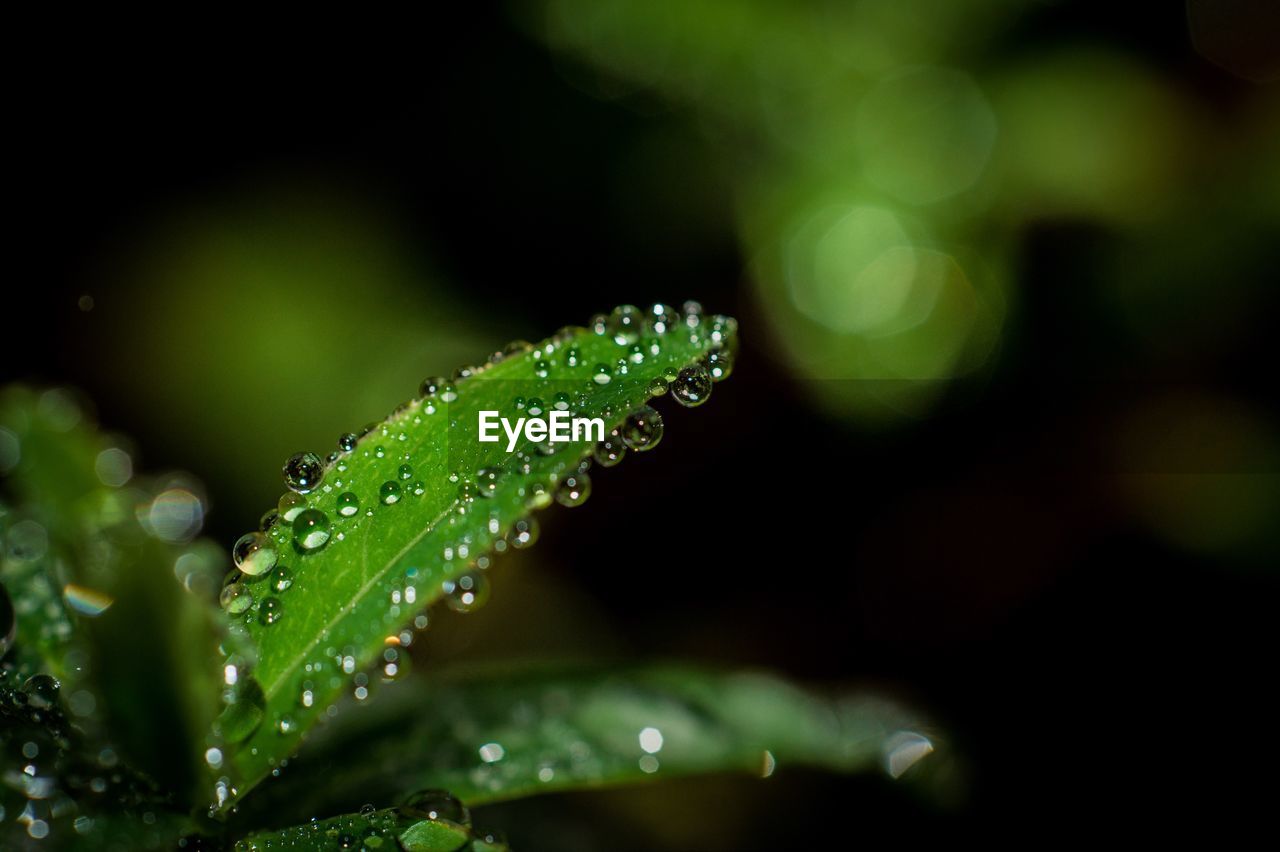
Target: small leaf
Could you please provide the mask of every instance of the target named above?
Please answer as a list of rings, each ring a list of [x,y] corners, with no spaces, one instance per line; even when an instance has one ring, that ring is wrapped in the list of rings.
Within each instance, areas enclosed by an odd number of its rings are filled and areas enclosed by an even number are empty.
[[[427,690],[399,690],[310,743],[279,778],[262,787],[245,805],[244,820],[302,819],[307,811],[289,811],[301,801],[313,812],[345,810],[362,801],[393,801],[412,788],[446,788],[470,805],[557,791],[608,786],[714,772],[739,771],[767,777],[778,767],[808,766],[847,772],[881,769],[897,776],[934,749],[924,722],[900,705],[873,694],[857,693],[826,697],[766,674],[713,672],[691,666],[651,666],[530,670],[440,677]]]
[[[480,411],[495,411],[513,421],[559,410],[604,421],[603,435],[621,427],[633,446],[647,448],[661,437],[660,417],[628,422],[628,415],[672,385],[672,395],[686,405],[702,404],[712,383],[701,363],[710,351],[731,354],[736,322],[725,317],[704,317],[692,303],[684,313],[661,306],[647,313],[625,306],[595,320],[591,329],[567,328],[538,346],[515,344],[480,368],[461,368],[454,380],[428,379],[422,394],[358,437],[344,435],[326,470],[316,471],[311,455],[298,454],[285,465],[285,479],[296,488],[282,498],[277,519],[264,533],[251,533],[236,544],[235,555],[243,574],[225,597],[256,649],[256,660],[243,660],[238,682],[257,681],[265,698],[265,721],[246,741],[228,748],[229,795],[218,804],[225,812],[296,749],[300,739],[345,691],[362,700],[369,692],[365,673],[429,605],[444,598],[464,612],[484,602],[490,553],[529,543],[536,531],[529,514],[554,502],[575,506],[590,495],[591,481],[582,464],[597,442],[584,434],[553,446],[520,435],[511,450],[505,437],[494,443],[479,441]],[[287,591],[280,591],[273,580],[282,565],[288,576]]]

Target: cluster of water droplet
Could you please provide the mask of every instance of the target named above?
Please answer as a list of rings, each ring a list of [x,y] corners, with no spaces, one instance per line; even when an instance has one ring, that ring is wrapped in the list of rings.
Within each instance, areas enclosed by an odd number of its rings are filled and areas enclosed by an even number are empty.
[[[506,852],[510,847],[499,832],[477,830],[473,827],[469,810],[456,798],[446,791],[430,789],[413,794],[398,808],[379,809],[367,804],[356,814],[316,821],[279,832],[247,838],[235,844],[236,852],[266,852],[273,849],[306,848],[326,848],[358,850],[381,850],[413,852],[417,850],[467,850],[471,852]]]

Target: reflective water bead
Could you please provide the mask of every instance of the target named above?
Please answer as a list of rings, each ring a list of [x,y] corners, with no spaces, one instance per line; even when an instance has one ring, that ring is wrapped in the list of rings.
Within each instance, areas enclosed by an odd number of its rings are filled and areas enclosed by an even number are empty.
[[[279,621],[283,613],[283,607],[281,601],[274,597],[269,597],[262,601],[259,610],[259,621],[264,625],[270,625]]]
[[[477,472],[476,483],[477,481],[477,493],[482,497],[492,497],[497,491],[501,473],[499,469],[495,468],[483,468]]]
[[[358,496],[355,493],[347,491],[339,495],[337,499],[337,512],[340,517],[347,518],[352,517],[359,512],[360,505]]]
[[[337,442],[338,447],[341,452],[348,453],[353,451],[359,439],[356,434],[348,432],[340,436]]]
[[[415,481],[410,487],[411,493],[415,496],[422,496],[425,492],[425,485],[420,481]]]
[[[720,348],[709,353],[706,360],[706,367],[712,381],[718,382],[730,377],[733,367],[733,357],[728,349]]]
[[[326,515],[318,509],[307,509],[300,513],[295,519],[292,525],[294,544],[305,552],[311,552],[323,548],[330,539],[330,522]]]
[[[262,533],[254,532],[243,535],[233,546],[232,553],[234,564],[245,574],[251,576],[260,576],[273,568],[277,562],[278,554],[270,539]]]
[[[469,613],[481,607],[488,600],[490,593],[489,581],[483,574],[468,572],[453,580],[446,580],[442,584],[448,606],[455,611],[462,613]]]
[[[400,479],[406,481],[412,479],[414,474],[413,468],[408,464],[403,464],[399,466],[397,473]]]
[[[22,692],[26,694],[28,706],[37,709],[47,709],[57,704],[60,683],[56,678],[48,674],[40,673],[30,677],[22,684]]]
[[[562,478],[556,491],[555,498],[558,503],[567,507],[574,507],[582,505],[588,498],[591,492],[591,483],[589,475],[582,473],[573,473]]]
[[[631,348],[628,359],[632,364],[640,364],[644,362],[645,358],[645,348],[640,344],[636,344]]]
[[[540,417],[544,412],[544,403],[539,397],[533,397],[528,400],[527,407],[528,414],[532,417]]]
[[[607,331],[617,345],[632,345],[638,340],[641,328],[642,316],[640,310],[633,305],[624,304],[615,307],[609,316],[607,323]]]
[[[575,346],[567,349],[564,357],[566,366],[572,368],[579,366],[581,363],[581,353],[579,348]]]
[[[597,335],[604,335],[608,330],[608,317],[604,314],[595,314],[590,320],[588,325],[592,332]]]
[[[647,387],[647,391],[650,396],[654,397],[663,395],[667,392],[668,388],[667,382],[661,378],[656,377],[649,382]]]
[[[656,303],[650,307],[648,320],[649,326],[656,334],[663,335],[670,331],[679,320],[679,316],[672,306],[661,303]]]
[[[444,383],[439,390],[439,398],[442,402],[451,403],[458,399],[458,392],[452,383]]]
[[[664,427],[662,417],[656,409],[646,405],[628,415],[621,429],[621,438],[628,448],[641,452],[649,450],[657,446],[663,435]]]
[[[278,565],[271,574],[270,579],[271,587],[278,593],[283,592],[290,588],[293,582],[293,577],[292,573],[286,566]]]
[[[306,508],[307,504],[305,498],[298,494],[293,492],[286,492],[278,501],[278,510],[279,518],[287,523],[291,523],[302,510]]]
[[[379,487],[379,495],[381,502],[385,505],[392,505],[399,501],[401,494],[401,487],[396,481],[386,481]]]
[[[230,615],[239,615],[245,612],[253,603],[253,596],[248,587],[240,583],[230,583],[222,589],[220,596],[220,604]]]
[[[596,446],[593,451],[594,459],[603,467],[612,467],[620,463],[626,452],[626,447],[623,441],[620,430],[615,428],[600,442]]]
[[[536,377],[546,379],[550,374],[551,370],[549,362],[545,360],[537,360],[534,364],[533,370]]]
[[[695,301],[685,301],[682,308],[683,312],[685,325],[690,328],[695,328],[701,323],[703,310],[701,304]]]
[[[612,369],[606,364],[600,363],[595,366],[592,378],[595,383],[599,385],[607,385],[612,379]]]
[[[321,459],[313,452],[300,452],[290,457],[283,466],[282,473],[286,485],[290,490],[303,494],[307,493],[315,488],[320,482],[323,476],[324,468]]]
[[[409,797],[399,809],[400,814],[412,819],[449,822],[459,825],[470,825],[470,813],[463,803],[445,790],[427,789],[418,792]]]
[[[511,543],[512,548],[519,550],[531,547],[538,540],[539,526],[535,518],[522,518],[511,525],[511,530],[507,534],[507,538]]]
[[[678,402],[687,407],[695,407],[704,403],[710,395],[712,387],[711,377],[704,366],[698,364],[683,368],[678,374],[675,380],[670,387],[672,395]]]
[[[553,399],[552,408],[559,411],[568,411],[570,407],[570,398],[568,394],[563,392],[557,392]]]
[[[437,395],[444,385],[446,380],[442,377],[436,376],[430,376],[423,380],[420,386],[419,390],[421,398],[427,398]]]

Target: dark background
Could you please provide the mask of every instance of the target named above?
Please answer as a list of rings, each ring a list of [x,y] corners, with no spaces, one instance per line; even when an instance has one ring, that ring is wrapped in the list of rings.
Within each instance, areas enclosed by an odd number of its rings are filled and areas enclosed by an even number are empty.
[[[1277,620],[1274,350],[1276,220],[1206,208],[1196,227],[1222,233],[1189,246],[1176,230],[1112,228],[1082,215],[1027,216],[1018,232],[1011,268],[1019,294],[995,355],[980,373],[950,382],[927,412],[872,426],[813,404],[829,380],[804,381],[787,365],[735,228],[733,175],[753,143],[706,132],[696,108],[644,91],[600,101],[567,83],[559,60],[508,13],[458,9],[423,26],[394,25],[233,44],[190,29],[156,44],[55,38],[9,83],[10,272],[4,298],[4,374],[26,382],[75,385],[94,401],[101,423],[135,437],[148,469],[185,468],[206,481],[211,507],[206,533],[230,543],[274,500],[275,468],[266,465],[249,484],[200,438],[202,385],[240,348],[236,336],[163,371],[134,345],[158,324],[198,327],[220,295],[204,292],[187,313],[156,317],[134,265],[161,254],[171,210],[233,210],[287,219],[297,207],[254,206],[261,185],[343,211],[370,211],[381,239],[404,247],[437,282],[422,310],[426,328],[466,325],[476,357],[509,337],[537,338],[615,304],[692,299],[741,319],[743,348],[735,373],[698,412],[663,405],[668,427],[662,450],[596,476],[595,495],[582,509],[547,513],[542,540],[505,596],[501,568],[490,608],[428,654],[445,661],[508,652],[584,654],[584,642],[617,653],[760,665],[817,683],[869,683],[916,702],[935,718],[951,780],[935,787],[787,769],[766,782],[729,779],[531,800],[486,811],[523,848],[544,824],[580,845],[824,845],[958,827],[1015,832],[1033,843],[1074,830],[1176,831],[1191,822],[1228,829],[1272,811]],[[1048,3],[1025,11],[985,48],[988,56],[1031,56],[1065,41],[1098,45],[1144,63],[1213,122],[1277,93],[1218,68],[1192,48],[1184,14]],[[1113,270],[1140,239],[1174,270],[1209,257],[1207,292],[1170,289],[1155,296],[1139,334],[1115,316]],[[1247,535],[1189,548],[1131,500],[1135,480],[1177,526],[1216,510],[1256,513]],[[346,384],[287,338],[278,357],[229,369],[232,377],[262,374],[341,397]],[[259,409],[249,382],[237,432],[215,436],[280,459],[302,443],[287,419]],[[1139,434],[1159,451],[1143,457],[1115,453],[1135,400],[1149,400]],[[326,438],[390,410],[396,395],[343,421],[296,411]],[[681,162],[637,161],[636,138],[660,138]],[[420,375],[448,372],[454,361],[428,360],[394,366]],[[360,371],[377,372],[397,351],[364,351]],[[1192,183],[1217,179],[1217,155],[1199,161]],[[335,310],[299,290],[296,310]],[[236,395],[210,391],[208,403],[224,411]],[[189,400],[181,416],[164,413],[176,397]]]

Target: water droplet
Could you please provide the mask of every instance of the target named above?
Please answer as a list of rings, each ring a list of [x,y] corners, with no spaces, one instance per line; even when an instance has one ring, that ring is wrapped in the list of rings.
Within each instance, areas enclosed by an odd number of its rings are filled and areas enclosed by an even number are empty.
[[[656,377],[650,381],[647,387],[648,394],[652,397],[664,395],[668,391],[668,386],[665,380],[661,378]]]
[[[447,580],[442,583],[442,589],[446,596],[446,602],[452,610],[462,613],[469,613],[481,607],[488,600],[490,593],[489,581],[484,575],[476,572],[468,572],[453,580]]]
[[[291,523],[301,511],[305,509],[307,505],[305,498],[298,494],[293,492],[287,492],[279,499],[277,508],[279,519],[287,523]]]
[[[703,365],[699,364],[686,367],[680,371],[671,387],[672,396],[680,403],[687,407],[696,407],[704,403],[710,395],[712,387],[712,382],[707,370]]]
[[[284,714],[277,720],[276,727],[277,731],[282,735],[288,735],[296,730],[296,723],[292,715]]]
[[[242,583],[234,582],[223,587],[220,596],[220,604],[230,615],[239,615],[245,612],[253,603],[253,596],[249,588]]]
[[[479,372],[479,368],[469,365],[463,365],[455,369],[452,375],[454,382],[469,378]]]
[[[340,452],[348,453],[353,451],[358,441],[358,436],[353,433],[345,433],[339,437],[337,442]]]
[[[665,334],[671,330],[679,320],[678,314],[674,308],[668,305],[660,303],[656,303],[650,307],[648,322],[654,333],[661,335]]]
[[[525,518],[516,521],[512,526],[508,534],[511,546],[517,549],[522,549],[530,547],[537,541],[541,530],[535,518]]]
[[[550,375],[551,370],[549,362],[545,360],[537,360],[534,364],[533,370],[536,377],[544,379]]]
[[[628,357],[628,360],[633,364],[640,364],[644,362],[645,358],[645,349],[641,344],[637,344],[631,347]]]
[[[593,452],[594,459],[603,467],[612,467],[620,463],[627,451],[619,429],[614,429],[606,436],[604,440],[598,443]]]
[[[569,411],[571,404],[569,395],[563,392],[559,392],[553,397],[552,408],[559,411]]]
[[[556,501],[565,507],[574,507],[582,505],[590,496],[591,488],[590,477],[584,473],[574,473],[564,476],[560,482],[555,494]]]
[[[415,496],[421,496],[425,494],[425,485],[420,481],[415,481],[410,487],[411,493]]]
[[[218,730],[226,741],[233,744],[245,740],[257,729],[265,714],[265,696],[261,687],[253,677],[244,674],[238,680],[236,687],[230,696],[230,703],[219,716],[216,723]]]
[[[706,360],[706,368],[713,382],[723,381],[731,375],[733,367],[733,357],[728,349],[718,349],[709,353]]]
[[[286,486],[291,490],[304,495],[318,486],[323,477],[324,469],[322,461],[314,452],[300,452],[290,457],[283,466],[282,472]]]
[[[318,509],[308,509],[298,514],[292,524],[294,544],[306,553],[322,549],[330,540],[330,523],[328,517]]]
[[[398,808],[402,815],[418,820],[444,821],[456,825],[471,825],[471,813],[463,803],[454,798],[452,793],[438,789],[426,789],[413,794]]]
[[[381,502],[385,505],[391,505],[397,503],[401,497],[401,487],[396,481],[386,481],[380,486],[379,495]]]
[[[695,328],[701,323],[703,310],[701,304],[691,300],[684,302],[682,310],[683,312],[685,325],[690,328]]]
[[[337,512],[340,517],[347,518],[355,516],[359,511],[360,505],[358,496],[355,493],[347,491],[339,495],[337,499]]]
[[[425,398],[435,396],[445,384],[446,380],[442,377],[436,376],[432,376],[423,380],[420,386],[420,397]]]
[[[501,475],[501,471],[496,468],[483,468],[477,472],[477,493],[482,497],[491,497],[496,493]]]
[[[29,677],[22,686],[22,690],[27,696],[28,706],[35,709],[47,709],[57,705],[60,686],[60,682],[53,676],[41,673]]]
[[[449,403],[455,402],[458,398],[458,392],[454,384],[450,383],[445,383],[440,389],[439,394],[439,398],[442,402]]]
[[[595,366],[592,378],[595,383],[599,385],[607,385],[612,379],[612,369],[606,364],[600,363]]]
[[[413,478],[414,472],[412,467],[407,464],[401,464],[398,469],[397,474],[401,480],[407,481]]]
[[[537,397],[531,397],[527,403],[527,412],[532,417],[539,417],[544,413],[545,409],[543,401]]]
[[[272,597],[268,597],[262,601],[259,610],[259,620],[264,625],[270,625],[279,621],[282,616],[283,607],[281,602],[278,598]]]
[[[607,332],[617,345],[627,345],[636,343],[639,338],[643,318],[640,310],[633,305],[624,305],[616,306],[609,316],[607,323]]]
[[[278,556],[277,551],[267,536],[260,532],[252,532],[244,535],[233,546],[232,553],[234,564],[245,574],[251,576],[260,576],[275,567]]]
[[[457,491],[458,499],[465,504],[473,502],[477,492],[475,484],[468,480],[464,480],[459,483]]]
[[[278,565],[271,574],[270,580],[271,586],[276,592],[281,593],[290,588],[293,582],[293,577],[292,573],[286,566]]]
[[[621,429],[621,438],[627,447],[638,452],[647,451],[657,446],[663,435],[664,429],[663,420],[659,412],[650,406],[646,405],[628,415]]]
[[[565,365],[571,368],[578,367],[581,363],[581,353],[578,347],[574,346],[567,349],[565,353]]]
[[[592,332],[597,335],[605,335],[608,329],[608,317],[604,314],[595,314],[589,321],[588,325]]]

